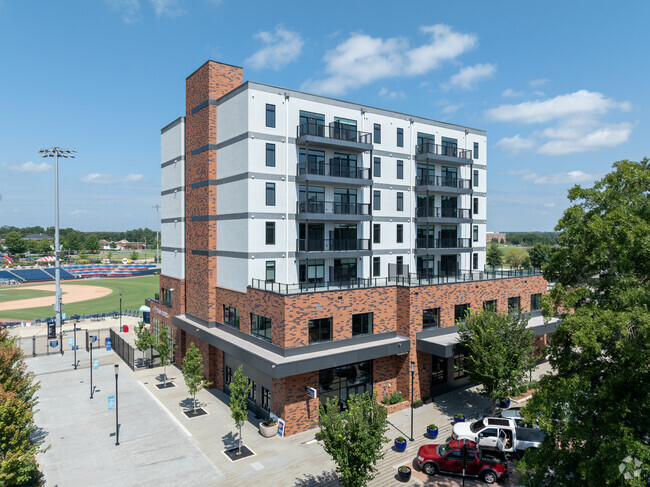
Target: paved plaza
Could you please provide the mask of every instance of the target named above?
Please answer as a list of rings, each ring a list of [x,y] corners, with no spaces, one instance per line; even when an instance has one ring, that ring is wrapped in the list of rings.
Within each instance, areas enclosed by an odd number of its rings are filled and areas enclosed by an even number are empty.
[[[36,373],[41,384],[36,422],[42,430],[48,450],[39,456],[48,486],[133,486],[152,485],[175,486],[259,485],[288,486],[336,486],[335,466],[315,437],[315,430],[288,437],[262,438],[257,429],[258,420],[251,413],[242,433],[244,442],[256,455],[232,463],[222,451],[237,445],[238,438],[230,414],[227,395],[215,389],[202,391],[197,395],[198,405],[208,411],[207,415],[189,419],[182,412],[192,404],[180,372],[175,366],[167,367],[167,374],[177,387],[160,390],[154,386],[161,380],[162,368],[130,370],[114,352],[94,351],[93,356],[99,359],[99,369],[93,371],[94,399],[90,399],[90,383],[89,354],[83,350],[78,353],[79,367],[74,371],[72,353],[26,358],[29,368]],[[399,435],[410,436],[410,408],[390,415],[388,436],[392,441],[385,446],[386,456],[379,464],[379,475],[370,485],[379,487],[397,485],[396,468],[401,465],[411,465],[420,445],[433,442],[424,435],[427,425],[433,422],[440,427],[439,443],[451,434],[452,415],[462,411],[468,417],[481,416],[490,411],[489,403],[468,388],[437,397],[436,402],[414,409],[414,440],[403,454],[393,450],[392,439]],[[115,410],[108,410],[108,396],[115,394],[114,363],[119,363],[119,398],[120,446],[115,446]],[[461,480],[444,476],[427,477],[415,469],[409,485],[461,485]],[[549,368],[545,363],[536,375]],[[505,485],[515,485],[511,478]]]

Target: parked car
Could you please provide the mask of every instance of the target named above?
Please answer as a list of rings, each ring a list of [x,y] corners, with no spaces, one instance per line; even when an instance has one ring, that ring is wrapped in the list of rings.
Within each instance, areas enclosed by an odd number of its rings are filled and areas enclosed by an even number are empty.
[[[466,477],[481,478],[486,483],[491,484],[509,474],[505,456],[502,452],[478,448],[475,442],[464,440],[452,440],[445,444],[424,445],[418,449],[417,463],[420,469],[428,475],[443,473],[458,475],[462,475],[464,467]]]
[[[545,438],[545,434],[541,430],[534,428],[518,427],[514,419],[489,417],[469,423],[456,423],[453,428],[452,439],[466,439],[478,443],[479,447],[495,449],[505,452],[523,451],[539,447]]]
[[[538,428],[538,426],[531,424],[526,423],[522,416],[520,412],[522,408],[519,407],[512,408],[503,410],[498,413],[498,417],[509,419],[513,419],[515,422],[517,427],[532,428]]]

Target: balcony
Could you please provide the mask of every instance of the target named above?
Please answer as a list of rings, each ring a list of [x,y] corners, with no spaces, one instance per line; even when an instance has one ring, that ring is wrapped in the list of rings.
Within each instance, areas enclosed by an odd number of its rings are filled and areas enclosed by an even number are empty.
[[[308,219],[312,220],[335,221],[372,221],[371,210],[371,205],[367,203],[351,203],[324,201],[301,201],[297,203],[297,219],[302,220]]]
[[[416,207],[416,219],[421,222],[434,221],[451,222],[458,223],[471,222],[471,218],[470,209],[436,207],[435,207]]]
[[[338,258],[353,257],[360,257],[366,255],[370,255],[370,239],[357,239],[349,238],[327,239],[313,239],[297,239],[296,244],[296,253],[300,256],[308,256],[314,258],[321,258],[334,257]]]
[[[453,194],[468,194],[472,193],[472,185],[470,179],[466,179],[424,175],[424,176],[416,176],[416,191],[432,191]]]
[[[369,169],[350,165],[347,160],[340,158],[331,158],[328,163],[324,162],[301,162],[297,164],[296,176],[296,182],[302,182],[309,181],[321,183],[334,183],[339,185],[354,186],[369,186],[373,183]]]
[[[416,162],[434,162],[457,166],[464,165],[468,165],[472,164],[472,150],[460,149],[452,145],[439,145],[431,143],[425,143],[416,145]]]
[[[432,254],[455,254],[461,252],[466,252],[471,251],[472,246],[471,239],[467,238],[445,238],[424,237],[416,239],[415,255]]]
[[[296,145],[303,146],[307,144],[311,146],[332,149],[340,149],[350,152],[363,152],[372,150],[372,136],[370,133],[358,131],[356,126],[338,122],[331,122],[328,126],[316,123],[304,123],[297,126]]]

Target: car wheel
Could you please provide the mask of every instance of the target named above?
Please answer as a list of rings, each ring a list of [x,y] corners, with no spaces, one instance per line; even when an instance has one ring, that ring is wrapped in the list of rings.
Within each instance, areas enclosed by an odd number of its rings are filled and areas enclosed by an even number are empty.
[[[492,471],[487,471],[483,473],[482,478],[485,483],[489,484],[493,484],[497,479],[497,475]]]
[[[430,475],[434,475],[436,474],[438,470],[435,464],[431,463],[428,463],[423,466],[423,470],[425,474]]]

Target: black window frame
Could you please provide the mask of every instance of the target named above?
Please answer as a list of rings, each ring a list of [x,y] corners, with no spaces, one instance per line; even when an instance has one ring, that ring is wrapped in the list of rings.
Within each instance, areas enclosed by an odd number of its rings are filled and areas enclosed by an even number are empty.
[[[378,277],[380,276],[381,262],[380,257],[373,257],[373,277]]]
[[[473,170],[473,186],[476,187],[479,185],[479,171],[477,170]]]
[[[404,209],[404,193],[402,192],[397,192],[396,199],[396,211],[403,211]]]
[[[376,144],[381,144],[381,124],[375,123],[373,125],[373,143]]]
[[[397,147],[404,147],[404,132],[403,128],[397,128],[396,131]]]
[[[474,142],[473,147],[473,159],[478,159],[479,157],[479,144],[478,142]]]
[[[272,402],[272,391],[262,386],[262,390],[261,405],[262,409],[267,410],[265,411],[270,411]]]
[[[228,325],[237,329],[240,329],[241,319],[240,313],[239,309],[233,306],[224,304],[223,307],[223,320],[224,324]],[[233,316],[233,320],[231,320],[231,313]]]
[[[479,254],[477,253],[473,253],[472,256],[472,269],[474,270],[478,270],[479,260]]]
[[[479,198],[473,198],[473,213],[474,215],[478,215],[479,211]]]
[[[396,175],[397,179],[403,180],[404,178],[404,161],[402,160],[397,160],[396,163]]]
[[[225,386],[228,387],[232,383],[233,371],[231,367],[229,366],[225,366],[224,371],[224,376]]]
[[[265,195],[266,202],[266,206],[275,206],[276,204],[276,187],[275,183],[266,182],[266,186]]]
[[[327,318],[322,318],[310,319],[308,322],[308,335],[309,343],[318,343],[332,341],[333,337],[333,320],[332,316]],[[312,335],[311,330],[316,328],[318,329],[318,335],[319,339],[315,340],[312,340]],[[324,329],[329,327],[329,338],[322,339]]]
[[[275,167],[276,163],[276,157],[275,144],[273,143],[266,143],[266,158],[265,163],[267,167]]]
[[[379,157],[374,157],[373,160],[373,178],[377,177],[381,177],[381,158]]]
[[[373,190],[373,210],[377,210],[380,211],[381,209],[381,192],[378,190]]]
[[[479,233],[479,229],[478,225],[473,225],[472,232],[472,241],[474,242],[478,242]]]
[[[454,325],[459,321],[463,322],[465,320],[470,309],[469,303],[458,304],[454,305]]]
[[[468,356],[468,353],[459,353],[454,355],[454,380],[458,380],[466,377],[470,374],[467,371],[464,366],[465,361]]]
[[[275,245],[275,222],[271,222],[267,221],[266,223],[265,221],[265,244],[268,245]]]
[[[508,314],[518,313],[521,309],[521,297],[519,296],[510,296],[512,297],[508,297],[507,306],[508,310]],[[512,305],[516,303],[516,307]]]
[[[498,300],[494,299],[492,300],[484,300],[483,303],[483,310],[487,311],[490,310],[497,312]]]
[[[266,117],[265,121],[266,127],[273,128],[277,127],[276,126],[276,109],[275,105],[271,104],[266,104]]]
[[[404,237],[404,225],[402,224],[397,224],[396,229],[396,243],[403,243]]]
[[[440,306],[435,308],[427,308],[422,310],[422,322],[423,328],[440,328],[440,314],[441,310]]]
[[[535,293],[530,295],[530,311],[536,311],[542,309],[541,306],[541,302],[542,294],[540,293]]]
[[[256,384],[254,380],[252,380],[249,376],[248,381],[249,388],[248,391],[248,399],[255,402],[256,400]]]
[[[379,224],[373,224],[373,244],[377,244],[381,243],[381,225]]]
[[[268,282],[275,282],[276,272],[275,260],[270,260],[265,262],[265,281]],[[272,276],[269,280],[269,271],[273,272],[272,273]]]
[[[352,314],[352,336],[370,335],[373,334],[373,312],[368,312],[366,313]]]
[[[251,327],[251,335],[252,335],[272,343],[272,319],[255,313],[250,313]]]

